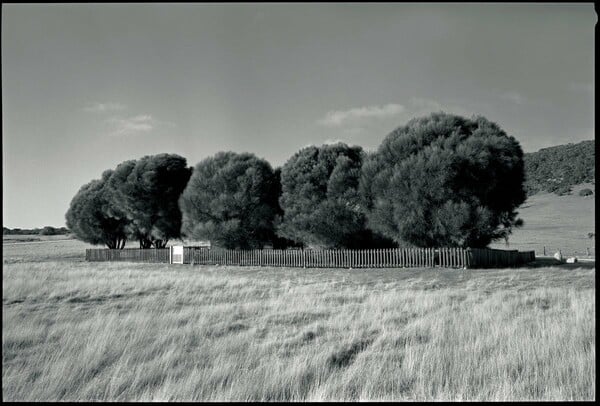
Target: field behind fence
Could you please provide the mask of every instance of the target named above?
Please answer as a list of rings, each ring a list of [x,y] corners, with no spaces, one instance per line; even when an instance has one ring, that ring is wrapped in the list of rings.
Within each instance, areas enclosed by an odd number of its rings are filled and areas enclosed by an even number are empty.
[[[516,250],[444,248],[410,248],[355,250],[230,250],[212,248],[184,247],[182,258],[172,254],[172,247],[162,249],[142,249],[132,248],[119,250],[107,249],[86,249],[86,261],[121,261],[163,263],[180,263],[196,265],[259,266],[282,267],[341,268],[387,268],[420,267],[471,268],[504,267],[518,266],[536,260],[534,251],[520,252]]]

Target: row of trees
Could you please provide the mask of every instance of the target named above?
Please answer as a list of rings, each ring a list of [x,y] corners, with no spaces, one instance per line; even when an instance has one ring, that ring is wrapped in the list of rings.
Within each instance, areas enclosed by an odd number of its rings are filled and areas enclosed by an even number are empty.
[[[74,198],[67,214],[67,225],[78,238],[93,244],[105,244],[110,248],[122,248],[128,238],[138,240],[141,248],[162,247],[172,238],[209,239],[216,245],[228,248],[261,248],[270,243],[276,248],[295,246],[312,246],[332,248],[362,248],[408,246],[486,247],[493,240],[508,237],[513,229],[523,224],[515,209],[525,201],[523,155],[520,144],[495,124],[482,117],[467,118],[443,113],[437,113],[413,120],[389,134],[375,152],[367,153],[360,147],[342,144],[305,147],[296,153],[280,168],[273,169],[268,162],[248,153],[221,152],[198,163],[193,169],[186,167],[186,160],[178,155],[162,154],[124,162],[114,170],[105,171],[100,179],[83,186]]]
[[[25,229],[17,228],[11,229],[3,226],[3,235],[64,235],[69,234],[70,231],[65,227],[58,228],[50,226],[46,226],[41,229],[39,228],[29,229]]]

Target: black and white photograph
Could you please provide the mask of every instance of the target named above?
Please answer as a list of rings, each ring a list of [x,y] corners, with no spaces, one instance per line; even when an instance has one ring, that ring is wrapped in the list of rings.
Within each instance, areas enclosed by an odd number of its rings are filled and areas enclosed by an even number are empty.
[[[14,402],[324,402],[595,401],[596,377],[595,328],[595,39],[598,17],[594,3],[239,2],[39,3],[1,3],[2,179],[2,400]]]

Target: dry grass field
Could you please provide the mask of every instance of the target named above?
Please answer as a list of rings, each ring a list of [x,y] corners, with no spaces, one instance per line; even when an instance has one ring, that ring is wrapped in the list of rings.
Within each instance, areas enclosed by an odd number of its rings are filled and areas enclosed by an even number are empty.
[[[595,265],[582,264],[494,270],[376,269],[371,270],[238,268],[83,262],[84,244],[74,241],[57,241],[37,244],[4,244],[3,266],[2,399],[7,400],[470,400],[595,400]]]

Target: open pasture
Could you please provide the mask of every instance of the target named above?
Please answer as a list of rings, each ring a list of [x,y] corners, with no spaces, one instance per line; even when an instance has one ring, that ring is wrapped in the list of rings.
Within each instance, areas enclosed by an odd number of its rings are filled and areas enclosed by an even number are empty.
[[[205,267],[181,265],[82,262],[84,244],[73,241],[69,247],[58,241],[10,250],[4,244],[3,285],[3,372],[2,385],[4,400],[460,400],[595,399],[595,270],[591,264],[492,270],[408,269],[320,269]],[[61,253],[70,259],[57,260]]]
[[[595,239],[588,238],[588,233],[595,232],[595,184],[585,183],[573,187],[571,195],[560,196],[552,193],[538,193],[530,197],[518,210],[525,223],[523,227],[515,230],[509,239],[509,247],[502,241],[490,245],[491,248],[506,249],[535,250],[537,256],[543,255],[543,248],[546,247],[546,255],[552,256],[559,248],[564,255],[587,256],[587,247],[593,257],[595,253]],[[594,195],[583,197],[579,195],[579,191],[586,187],[594,191]]]

